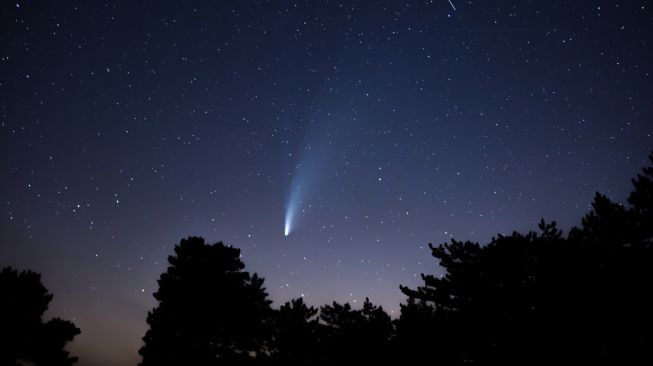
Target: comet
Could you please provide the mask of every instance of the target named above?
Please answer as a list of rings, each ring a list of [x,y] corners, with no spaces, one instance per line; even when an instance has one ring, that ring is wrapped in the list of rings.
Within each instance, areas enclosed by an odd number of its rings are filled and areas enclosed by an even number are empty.
[[[289,236],[292,226],[292,224],[294,216],[294,211],[295,213],[294,207],[288,207],[286,211],[284,226],[284,236]]]
[[[324,142],[327,137],[331,136],[327,130],[321,130],[332,124],[325,123],[310,127],[310,132],[305,137],[301,147],[295,155],[299,158],[294,162],[293,167],[287,176],[292,177],[289,183],[289,190],[287,193],[287,197],[283,227],[284,238],[290,236],[300,225],[304,218],[305,210],[307,204],[311,199],[310,194],[319,188],[322,174],[329,166],[327,157],[330,155],[331,142],[327,143]],[[293,153],[288,155],[292,157]]]
[[[284,224],[284,236],[288,237],[294,228],[295,214],[299,204],[299,199],[301,188],[300,184],[292,188],[292,190],[290,193],[288,201],[286,208]]]

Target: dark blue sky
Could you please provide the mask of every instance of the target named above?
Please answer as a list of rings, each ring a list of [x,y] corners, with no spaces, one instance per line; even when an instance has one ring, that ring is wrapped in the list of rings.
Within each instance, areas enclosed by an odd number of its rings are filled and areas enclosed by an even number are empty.
[[[425,1],[227,1],[3,2],[0,8],[0,265],[37,270],[54,296],[50,314],[73,320],[82,330],[72,347],[82,365],[134,365],[158,278],[174,245],[183,237],[194,235],[240,247],[248,270],[260,272],[276,305],[299,295],[315,306],[334,300],[359,303],[367,296],[396,316],[402,299],[398,285],[418,286],[419,274],[439,271],[426,244],[456,239],[485,242],[497,233],[534,229],[540,217],[558,221],[564,229],[579,222],[597,190],[622,203],[630,189],[629,179],[640,170],[653,146],[653,15],[648,1],[459,1]],[[284,222],[288,208],[296,211],[290,235],[284,237]]]

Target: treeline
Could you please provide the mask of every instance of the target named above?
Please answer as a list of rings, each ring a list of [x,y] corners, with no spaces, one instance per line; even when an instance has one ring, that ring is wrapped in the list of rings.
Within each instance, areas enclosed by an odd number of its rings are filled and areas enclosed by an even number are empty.
[[[314,365],[435,363],[443,365],[484,364],[653,364],[653,177],[653,167],[648,167],[634,180],[628,208],[597,193],[590,212],[583,218],[581,227],[573,228],[566,237],[553,223],[540,222],[538,232],[495,237],[488,244],[455,241],[431,247],[432,254],[446,273],[443,277],[423,275],[424,284],[416,289],[399,287],[408,298],[395,322],[380,308],[366,300],[362,309],[354,309],[347,303],[326,305],[317,309],[307,306],[300,298],[288,302],[278,309],[271,308],[260,276],[244,271],[239,250],[219,243],[207,245],[202,238],[192,237],[181,241],[169,259],[170,265],[159,281],[159,289],[154,295],[159,304],[148,316],[149,329],[144,338],[142,366],[184,364],[272,365],[277,364]]]
[[[430,247],[437,262],[446,272],[443,276],[423,275],[423,285],[416,288],[399,287],[407,297],[398,319],[392,320],[382,308],[366,300],[362,308],[352,308],[350,304],[334,303],[316,308],[309,306],[300,298],[289,301],[277,309],[273,308],[263,285],[264,278],[246,271],[238,249],[218,243],[209,245],[200,237],[183,239],[168,259],[169,266],[159,279],[159,287],[154,296],[158,304],[147,316],[148,330],[143,339],[141,366],[172,365],[282,365],[419,364],[457,365],[480,364],[523,364],[527,365],[574,364],[653,364],[653,167],[647,167],[633,181],[634,188],[628,199],[628,206],[615,203],[598,193],[590,211],[582,220],[582,224],[565,235],[554,224],[541,221],[537,232],[496,237],[486,244],[456,241]],[[10,328],[3,328],[2,348],[0,359],[2,365],[15,365],[26,359],[36,365],[68,365],[75,361],[62,348],[79,330],[71,323],[59,320],[43,323],[40,317],[51,297],[40,284],[36,274],[5,269],[0,277],[1,314]],[[58,329],[55,336],[33,336],[26,329],[34,329],[36,334],[48,334],[47,329]],[[45,362],[42,355],[56,355],[58,364]],[[30,343],[35,339],[47,339],[51,341]]]
[[[361,309],[354,309],[348,304],[333,303],[317,309],[304,303],[302,298],[292,300],[274,310],[263,286],[263,279],[244,271],[244,265],[240,258],[240,250],[220,243],[209,245],[202,238],[192,237],[184,240],[175,248],[175,255],[169,258],[170,265],[159,281],[159,289],[154,295],[159,304],[146,318],[150,328],[143,339],[145,344],[140,351],[143,366],[153,365],[193,364],[198,365],[221,364],[307,364],[326,365],[359,362],[383,361],[384,350],[395,332],[392,322],[386,311],[366,300]]]

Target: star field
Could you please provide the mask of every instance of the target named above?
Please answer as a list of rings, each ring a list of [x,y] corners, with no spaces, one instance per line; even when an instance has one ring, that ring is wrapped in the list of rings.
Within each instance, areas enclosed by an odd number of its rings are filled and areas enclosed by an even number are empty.
[[[135,365],[158,277],[166,268],[166,259],[180,239],[193,234],[241,248],[248,271],[260,273],[276,306],[297,296],[316,306],[335,300],[359,305],[367,296],[396,316],[403,298],[398,285],[418,286],[421,273],[440,273],[427,244],[456,239],[484,242],[498,233],[535,229],[539,219],[556,220],[565,230],[579,223],[597,190],[622,203],[631,189],[629,179],[639,172],[653,146],[652,15],[649,1],[431,1],[211,1],[5,2],[0,7],[0,265],[37,270],[54,298],[49,312],[75,322],[83,331],[71,346],[81,365]],[[285,235],[287,210],[293,206],[292,229]]]

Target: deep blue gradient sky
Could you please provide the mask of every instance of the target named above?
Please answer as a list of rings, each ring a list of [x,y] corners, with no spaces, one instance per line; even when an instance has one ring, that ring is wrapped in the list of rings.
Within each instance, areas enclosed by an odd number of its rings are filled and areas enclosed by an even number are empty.
[[[334,300],[360,303],[367,296],[396,316],[402,297],[398,285],[418,286],[419,274],[439,271],[426,244],[456,239],[485,242],[497,233],[535,229],[539,218],[556,219],[565,229],[579,222],[597,190],[622,203],[630,190],[629,180],[640,170],[653,146],[653,15],[650,1],[455,1],[456,12],[447,1],[127,1],[4,1],[0,7],[0,265],[38,271],[54,296],[50,314],[73,320],[82,330],[72,347],[82,366],[136,365],[147,311],[155,305],[152,295],[169,254],[182,237],[196,235],[240,247],[248,270],[261,274],[276,305],[299,295],[315,306]],[[296,210],[291,234],[283,236],[287,207]]]

